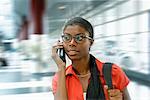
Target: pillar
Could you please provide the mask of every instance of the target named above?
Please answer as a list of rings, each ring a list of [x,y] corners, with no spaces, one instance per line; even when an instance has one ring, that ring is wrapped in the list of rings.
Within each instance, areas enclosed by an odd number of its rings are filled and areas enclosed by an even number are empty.
[[[33,25],[33,34],[35,34],[39,35],[43,34],[43,18],[45,6],[45,0],[30,0],[30,11],[31,15],[30,13],[31,17],[31,21]]]
[[[19,41],[24,40],[28,40],[28,28],[29,22],[26,16],[24,16],[22,17],[22,21],[19,31]]]

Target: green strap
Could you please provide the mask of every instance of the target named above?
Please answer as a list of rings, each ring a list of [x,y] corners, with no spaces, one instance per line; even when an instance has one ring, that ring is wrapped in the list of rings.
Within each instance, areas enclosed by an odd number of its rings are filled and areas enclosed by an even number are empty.
[[[113,88],[112,81],[112,76],[111,78],[112,74],[112,67],[113,63],[111,63],[107,62],[103,64],[103,72],[104,78],[106,82],[106,85],[108,85],[108,89],[112,89]]]

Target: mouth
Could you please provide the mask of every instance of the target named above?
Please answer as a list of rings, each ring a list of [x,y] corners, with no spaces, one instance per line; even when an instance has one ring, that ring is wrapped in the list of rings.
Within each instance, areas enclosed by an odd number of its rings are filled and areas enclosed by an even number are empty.
[[[79,52],[80,51],[74,50],[68,50],[68,55],[73,56],[73,55],[77,55]]]

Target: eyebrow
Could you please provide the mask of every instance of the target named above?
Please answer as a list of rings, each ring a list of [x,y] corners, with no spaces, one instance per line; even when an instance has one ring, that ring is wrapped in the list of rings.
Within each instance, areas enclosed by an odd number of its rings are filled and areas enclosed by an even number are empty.
[[[75,35],[81,35],[79,34],[86,35],[86,33],[85,33],[78,33]],[[72,35],[69,33],[64,33],[62,34],[67,34]]]

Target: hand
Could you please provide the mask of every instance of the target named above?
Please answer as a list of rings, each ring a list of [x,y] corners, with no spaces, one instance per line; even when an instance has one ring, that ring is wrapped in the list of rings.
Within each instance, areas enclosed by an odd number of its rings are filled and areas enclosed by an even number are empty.
[[[62,70],[60,69],[65,68],[66,63],[62,61],[62,60],[57,53],[57,51],[59,48],[63,48],[63,43],[59,41],[53,45],[52,48],[52,54],[51,55],[53,59],[57,65],[58,66],[58,70]]]
[[[121,91],[118,89],[112,89],[108,90],[108,92],[110,100],[123,100],[123,96]]]
[[[105,86],[105,90],[106,88],[109,96],[109,100],[123,100],[123,93],[118,89],[108,89],[108,86]]]

